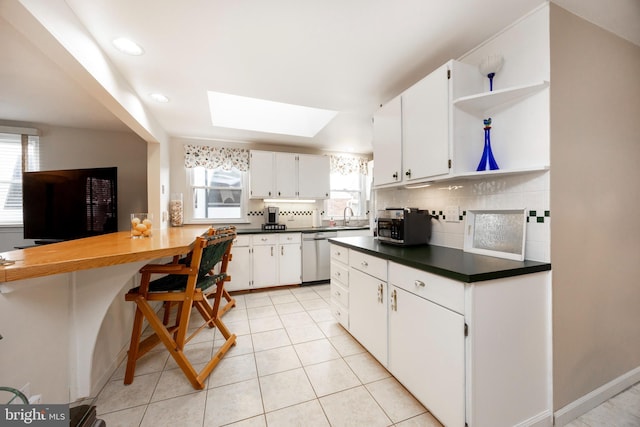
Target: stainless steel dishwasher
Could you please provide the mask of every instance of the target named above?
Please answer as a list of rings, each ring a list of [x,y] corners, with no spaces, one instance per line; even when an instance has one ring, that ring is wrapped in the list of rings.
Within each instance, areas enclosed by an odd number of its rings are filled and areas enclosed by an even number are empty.
[[[337,237],[337,232],[333,231],[318,231],[320,232],[302,233],[302,280],[303,284],[310,284],[314,282],[327,282],[330,278],[330,252],[328,239]]]

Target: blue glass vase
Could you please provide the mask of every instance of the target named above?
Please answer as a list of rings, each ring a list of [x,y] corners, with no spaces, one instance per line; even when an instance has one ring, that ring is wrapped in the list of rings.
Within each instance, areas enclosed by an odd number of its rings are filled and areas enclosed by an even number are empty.
[[[492,120],[489,118],[484,120],[484,147],[482,156],[477,168],[477,171],[494,170],[498,170],[499,167],[492,153],[490,137],[491,124]]]

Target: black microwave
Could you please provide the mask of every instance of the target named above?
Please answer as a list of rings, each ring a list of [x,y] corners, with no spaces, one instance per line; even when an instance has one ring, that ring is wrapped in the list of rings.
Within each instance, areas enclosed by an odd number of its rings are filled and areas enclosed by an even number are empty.
[[[405,246],[427,244],[431,236],[431,216],[428,211],[415,208],[386,208],[388,209],[378,211],[377,226],[377,234],[379,242]]]

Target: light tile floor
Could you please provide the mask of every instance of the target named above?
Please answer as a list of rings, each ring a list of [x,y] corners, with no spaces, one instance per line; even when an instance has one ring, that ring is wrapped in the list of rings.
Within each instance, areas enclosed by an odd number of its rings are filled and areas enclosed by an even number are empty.
[[[238,305],[222,317],[225,323],[238,337],[236,345],[225,356],[210,376],[205,390],[195,391],[163,347],[149,353],[139,360],[133,385],[123,386],[124,361],[99,394],[95,402],[99,416],[110,427],[149,426],[157,427],[226,426],[305,426],[355,426],[441,427],[438,421],[397,382],[376,360],[333,319],[329,310],[330,290],[327,284],[260,292],[235,296]],[[567,427],[640,427],[640,383],[630,388],[570,423]],[[210,357],[213,350],[221,345],[217,330],[204,330],[188,346],[188,356],[199,370]],[[200,320],[196,313],[193,320]]]
[[[225,356],[209,377],[205,390],[195,391],[165,349],[158,347],[138,361],[135,379],[131,385],[123,385],[124,361],[96,398],[97,415],[110,427],[123,426],[181,426],[368,426],[430,427],[440,426],[436,419],[409,393],[355,340],[334,320],[329,310],[330,290],[327,284],[235,295],[237,306],[223,316],[223,321],[237,336],[237,344]],[[187,345],[187,355],[199,370],[221,343],[217,330],[205,330]],[[192,319],[200,321],[199,315],[195,314]]]

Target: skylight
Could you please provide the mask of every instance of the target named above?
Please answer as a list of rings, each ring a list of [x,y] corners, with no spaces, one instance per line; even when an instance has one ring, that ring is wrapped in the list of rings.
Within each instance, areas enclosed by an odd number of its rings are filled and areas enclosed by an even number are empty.
[[[307,137],[313,137],[336,116],[337,111],[328,110],[246,97],[216,92],[208,91],[210,111],[213,125],[222,127]]]

